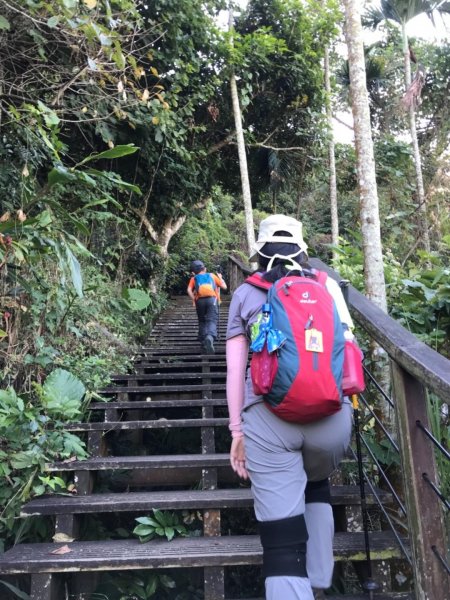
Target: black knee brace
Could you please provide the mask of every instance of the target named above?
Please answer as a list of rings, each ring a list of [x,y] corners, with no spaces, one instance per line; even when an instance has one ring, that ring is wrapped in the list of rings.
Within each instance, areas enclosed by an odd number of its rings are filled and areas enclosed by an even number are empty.
[[[278,576],[284,576],[307,577],[306,566],[306,544],[308,537],[304,514],[273,521],[259,522],[261,541],[263,548],[263,577]]]
[[[305,503],[321,502],[324,503],[331,503],[331,499],[329,479],[328,478],[316,482],[312,482],[308,481],[306,486],[305,493]]]

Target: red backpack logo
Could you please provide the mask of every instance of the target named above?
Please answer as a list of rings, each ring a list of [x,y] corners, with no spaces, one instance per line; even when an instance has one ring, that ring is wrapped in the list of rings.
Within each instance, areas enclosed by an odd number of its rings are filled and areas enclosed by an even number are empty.
[[[313,271],[312,276],[296,276],[284,277],[272,284],[262,279],[261,275],[255,273],[245,281],[268,291],[266,313],[261,313],[260,324],[267,320],[267,310],[271,313],[271,320],[266,339],[269,343],[258,344],[252,335],[251,377],[255,393],[263,396],[270,410],[284,420],[300,423],[309,423],[330,415],[340,410],[342,402],[342,384],[345,340],[343,327],[333,298],[325,286],[327,276],[325,272]],[[279,341],[276,349],[270,347],[271,335]],[[265,335],[263,327],[259,326],[259,343]]]

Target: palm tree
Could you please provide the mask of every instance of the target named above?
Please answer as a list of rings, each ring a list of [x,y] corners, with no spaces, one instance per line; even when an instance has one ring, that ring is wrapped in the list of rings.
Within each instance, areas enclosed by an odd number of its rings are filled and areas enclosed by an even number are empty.
[[[390,106],[392,104],[386,96],[385,91],[391,84],[395,73],[396,65],[391,64],[383,55],[383,50],[380,43],[378,42],[369,46],[364,47],[367,93],[368,93],[372,127],[376,127],[381,132],[390,132],[392,128],[391,120],[393,115]],[[341,87],[341,96],[344,101],[350,103],[349,95],[350,77],[348,60],[344,60],[340,66],[336,73],[336,79]]]
[[[411,52],[406,27],[407,23],[413,18],[422,14],[427,14],[432,20],[433,12],[450,13],[450,3],[440,0],[381,0],[380,7],[368,11],[365,18],[365,23],[374,27],[378,26],[382,21],[390,20],[398,24],[401,29],[403,47],[405,90],[409,89],[411,85]],[[410,130],[416,174],[416,185],[421,236],[424,249],[430,253],[430,244],[426,206],[426,199],[424,189],[421,160],[416,125],[415,104],[411,102],[408,108]]]

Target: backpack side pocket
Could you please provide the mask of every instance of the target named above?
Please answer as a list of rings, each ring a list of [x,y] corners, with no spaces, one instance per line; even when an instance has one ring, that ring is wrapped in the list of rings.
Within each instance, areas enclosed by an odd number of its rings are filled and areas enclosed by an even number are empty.
[[[256,395],[265,395],[271,391],[278,368],[278,357],[276,351],[269,353],[267,348],[267,344],[264,344],[263,349],[259,352],[254,352],[252,356],[250,367],[253,390]]]

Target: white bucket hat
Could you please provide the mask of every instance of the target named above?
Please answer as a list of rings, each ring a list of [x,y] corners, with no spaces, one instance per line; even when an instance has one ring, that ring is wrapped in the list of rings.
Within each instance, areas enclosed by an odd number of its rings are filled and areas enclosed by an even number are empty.
[[[272,215],[261,221],[259,229],[258,239],[252,249],[252,253],[249,259],[251,262],[255,261],[263,246],[267,243],[271,242],[295,244],[299,246],[300,250],[291,256],[295,256],[301,252],[307,253],[308,245],[304,242],[302,234],[302,223],[292,217],[284,215]],[[276,233],[282,231],[291,235],[280,235]]]

